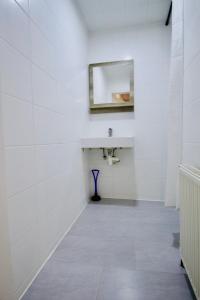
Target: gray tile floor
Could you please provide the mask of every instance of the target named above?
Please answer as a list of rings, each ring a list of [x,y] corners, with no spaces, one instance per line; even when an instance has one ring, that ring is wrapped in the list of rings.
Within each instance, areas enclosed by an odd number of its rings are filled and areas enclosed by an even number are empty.
[[[179,248],[179,224],[177,210],[170,208],[165,208],[163,204],[159,202],[105,200],[98,203],[90,203],[83,213],[34,282],[22,300],[166,300],[186,300],[195,299],[189,286],[187,277],[180,265]]]

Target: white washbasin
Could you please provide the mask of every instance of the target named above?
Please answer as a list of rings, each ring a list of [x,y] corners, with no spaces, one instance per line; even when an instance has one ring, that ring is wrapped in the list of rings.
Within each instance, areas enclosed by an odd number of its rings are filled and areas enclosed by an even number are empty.
[[[132,148],[134,145],[134,137],[128,136],[130,137],[89,137],[81,138],[81,148]]]

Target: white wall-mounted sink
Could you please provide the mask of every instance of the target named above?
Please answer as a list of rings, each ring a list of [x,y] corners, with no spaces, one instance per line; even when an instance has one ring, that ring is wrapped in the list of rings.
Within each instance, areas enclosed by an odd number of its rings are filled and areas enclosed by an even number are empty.
[[[81,138],[81,148],[132,148],[134,145],[134,137],[130,137],[131,136],[127,137],[89,137]]]

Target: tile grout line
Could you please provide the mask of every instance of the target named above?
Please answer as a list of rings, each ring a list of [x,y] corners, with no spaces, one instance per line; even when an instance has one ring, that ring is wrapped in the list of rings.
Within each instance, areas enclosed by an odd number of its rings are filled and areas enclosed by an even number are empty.
[[[18,300],[23,300],[23,298],[33,283],[34,281],[42,270],[47,263],[54,254],[56,250],[63,240],[69,233],[71,229],[86,208],[87,206],[87,204],[85,204],[83,208],[82,208],[80,212],[75,218],[71,224],[67,229],[63,235],[56,244],[53,249],[43,263],[36,273],[33,278],[30,282],[25,290],[19,298]]]
[[[104,267],[103,265],[101,272],[100,271],[100,276],[98,284],[96,293],[95,300],[98,300],[98,298],[100,290],[101,285],[103,281],[103,277]]]

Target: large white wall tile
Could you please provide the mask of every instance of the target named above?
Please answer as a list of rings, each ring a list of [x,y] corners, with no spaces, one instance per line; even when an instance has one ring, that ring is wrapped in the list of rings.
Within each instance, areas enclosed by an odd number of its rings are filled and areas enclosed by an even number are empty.
[[[50,74],[55,77],[56,75],[56,55],[55,46],[51,43],[48,40],[36,25],[32,22],[31,23],[31,33],[32,53],[32,58],[33,62],[39,66],[44,70]]]
[[[124,178],[119,178],[118,176],[114,176],[113,179],[113,196],[119,199],[135,199],[136,195],[134,187],[134,177],[124,172],[123,177]]]
[[[10,27],[8,22],[7,24],[7,17],[9,13],[9,8],[10,10],[14,2],[9,2],[5,0],[2,0],[0,4],[0,37],[3,38],[9,38],[10,34]],[[16,4],[15,2],[14,6]]]
[[[34,107],[35,128],[35,140],[36,144],[40,144],[59,143],[64,142],[66,134],[65,132],[66,128],[66,121],[64,116],[60,114],[47,109],[42,108],[38,107]]]
[[[12,246],[13,247],[15,247],[15,243],[20,240],[23,236],[29,232],[33,225],[33,224],[37,224],[38,220],[37,215],[32,212],[37,211],[38,208],[36,196],[35,187],[26,190],[8,199],[8,214],[9,224],[10,238]]]
[[[186,142],[184,143],[183,152],[183,161],[190,165],[192,165],[196,167],[196,168],[200,168],[200,143],[194,142],[195,143],[190,143]]]
[[[154,133],[151,135],[145,134],[136,136],[135,139],[135,159],[140,159],[138,160],[144,159],[142,160],[155,159],[161,159],[163,154],[163,145],[162,140],[160,134],[159,136],[155,136]]]
[[[32,74],[33,94],[33,103],[53,110],[60,112],[60,110],[58,98],[58,88],[56,80],[51,77],[45,72],[41,70],[37,67],[33,65],[32,66]]]
[[[35,228],[32,228],[32,230],[29,230],[25,236],[24,234],[23,239],[22,239],[11,248],[11,252],[14,282],[14,286],[16,293],[16,298],[20,297],[21,293],[21,291],[25,289],[28,281],[32,279],[34,275],[37,271],[41,263],[40,260],[38,242],[37,236],[36,232],[37,232]]]
[[[199,53],[188,67],[186,71],[185,70],[184,83],[184,99],[185,103],[200,99],[200,91],[199,78],[200,60],[200,53]]]
[[[48,145],[39,145],[41,146],[36,146],[36,177],[39,182],[44,180],[51,176],[51,174],[50,170],[51,166],[50,167],[49,162],[51,165],[52,161],[49,160],[49,156],[48,154],[50,146]]]
[[[28,17],[20,7],[15,0],[1,0],[0,5],[0,37],[4,38],[7,41],[14,47],[16,48],[29,58],[31,54],[30,33],[30,21]]]
[[[2,96],[2,106],[4,133],[4,141],[6,146],[21,145],[33,145],[33,113],[32,104],[4,94]]]
[[[54,22],[52,22],[52,19],[56,17],[54,15],[53,13],[49,8],[45,0],[37,1],[33,0],[29,0],[29,7],[30,15],[31,17],[40,29],[46,36],[50,41],[54,42],[57,37],[58,31],[58,24]]]
[[[8,196],[11,196],[28,188],[32,186],[35,182],[35,150],[33,146],[23,146],[19,147],[10,147],[6,148],[5,154],[6,172],[6,178],[7,192]]]
[[[198,55],[200,47],[200,42],[198,36],[199,36],[200,20],[199,6],[198,9],[195,11],[194,16],[191,16],[187,18],[184,18],[184,64],[186,69],[188,66],[197,55]],[[186,14],[186,9],[184,11]],[[192,1],[191,4],[192,6]],[[192,35],[191,33],[192,31]]]
[[[144,178],[149,179],[147,178],[159,179],[162,177],[161,170],[161,166],[160,161],[148,160],[136,160],[135,165],[135,176],[137,177],[136,180],[141,181],[145,180],[144,179]]]
[[[150,177],[148,180],[145,176],[145,179],[142,181],[136,181],[136,183],[134,187],[134,191],[138,200],[145,200],[156,201],[160,201],[161,198],[162,200],[164,196],[162,192],[163,184],[161,179],[154,179]]]
[[[0,73],[1,79],[0,86],[0,90],[8,94],[30,102],[32,101],[31,88],[31,66],[30,61],[23,56],[12,48],[6,43],[0,39],[0,62],[1,66]]]
[[[54,144],[50,145],[41,145],[36,146],[36,170],[37,180],[40,181],[44,180],[50,177],[52,177],[66,170],[68,166],[68,152],[67,145],[63,144]]]
[[[99,195],[103,198],[115,198],[114,190],[113,186],[113,182],[112,177],[106,176],[100,176],[99,179],[99,184],[98,191]],[[94,184],[92,180],[91,185],[91,196],[95,195],[94,194]]]
[[[184,120],[183,127],[183,141],[186,142],[196,142],[200,143],[200,133],[199,126],[200,106],[200,100],[189,104],[185,104],[184,107],[184,112],[183,116]]]

